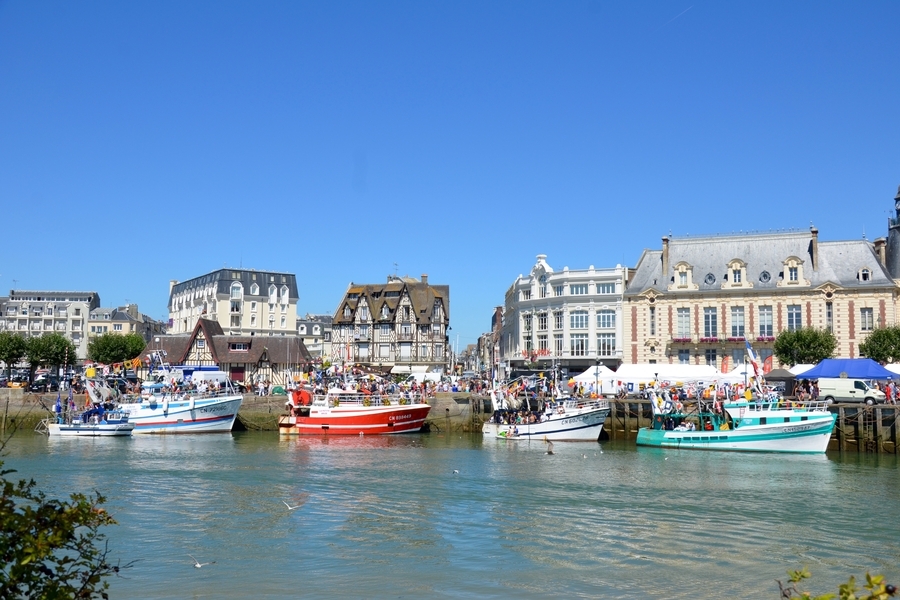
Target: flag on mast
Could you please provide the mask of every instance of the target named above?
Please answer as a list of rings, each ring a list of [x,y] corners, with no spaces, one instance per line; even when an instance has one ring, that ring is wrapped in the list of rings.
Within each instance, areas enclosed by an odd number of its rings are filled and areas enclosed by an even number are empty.
[[[759,378],[760,372],[760,367],[758,359],[755,354],[748,340],[745,340],[747,354],[754,372],[755,377]]]

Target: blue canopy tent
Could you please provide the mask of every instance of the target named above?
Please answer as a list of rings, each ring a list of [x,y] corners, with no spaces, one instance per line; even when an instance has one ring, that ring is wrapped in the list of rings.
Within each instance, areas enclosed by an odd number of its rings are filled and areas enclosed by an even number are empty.
[[[797,379],[844,378],[877,380],[885,380],[897,378],[897,374],[886,369],[874,360],[866,358],[858,359],[825,359],[809,370],[798,375]]]

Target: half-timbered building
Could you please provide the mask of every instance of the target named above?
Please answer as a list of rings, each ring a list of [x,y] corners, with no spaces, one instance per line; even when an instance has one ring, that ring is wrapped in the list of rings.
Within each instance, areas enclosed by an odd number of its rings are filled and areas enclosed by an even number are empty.
[[[383,284],[350,284],[334,315],[332,329],[331,362],[337,365],[359,365],[385,372],[403,373],[418,370],[446,371],[448,363],[449,285],[430,285],[426,274],[420,279],[392,276]]]
[[[159,336],[147,347],[146,354],[161,349],[171,365],[216,366],[230,375],[231,380],[251,385],[267,380],[276,385],[285,385],[291,382],[295,376],[308,371],[312,362],[310,355],[299,336],[248,336],[226,335],[218,322],[202,318],[197,321],[192,332],[187,335],[171,335]]]

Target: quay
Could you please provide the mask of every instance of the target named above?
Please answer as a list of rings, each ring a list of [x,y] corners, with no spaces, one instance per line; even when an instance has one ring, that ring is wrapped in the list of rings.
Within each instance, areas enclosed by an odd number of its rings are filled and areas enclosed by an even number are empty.
[[[828,451],[899,454],[900,448],[900,405],[865,405],[847,403],[831,405],[830,410],[837,414],[836,426],[828,447]],[[479,395],[460,392],[456,393],[439,393],[428,401],[432,408],[426,421],[427,430],[438,432],[479,432],[485,420],[489,419],[492,412],[490,399]],[[31,394],[20,389],[0,389],[0,435],[5,436],[15,431],[32,431],[39,421],[47,416],[55,401],[56,394]],[[652,421],[652,411],[648,400],[632,399],[622,400],[610,399],[610,414],[601,433],[601,440],[634,440],[640,428],[650,426]],[[246,394],[234,430],[277,431],[277,419],[284,412],[285,396],[260,396]]]

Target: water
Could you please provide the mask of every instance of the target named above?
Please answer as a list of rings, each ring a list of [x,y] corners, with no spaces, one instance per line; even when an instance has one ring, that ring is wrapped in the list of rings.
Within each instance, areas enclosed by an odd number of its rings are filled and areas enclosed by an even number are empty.
[[[135,437],[131,439],[51,439],[20,432],[7,447],[6,464],[54,495],[97,489],[108,497],[107,509],[120,523],[107,529],[113,556],[139,561],[121,578],[111,578],[113,598],[417,598],[595,597],[612,598],[778,598],[776,579],[786,580],[786,569],[810,567],[814,592],[836,591],[838,582],[870,570],[899,582],[900,528],[892,513],[900,480],[897,457],[881,455],[805,456],[677,451],[635,447],[630,443],[555,443],[552,456],[540,442],[514,442],[448,434],[322,439],[280,439],[272,433],[249,433]],[[216,564],[194,569],[188,554]],[[303,506],[290,512],[281,501]]]

